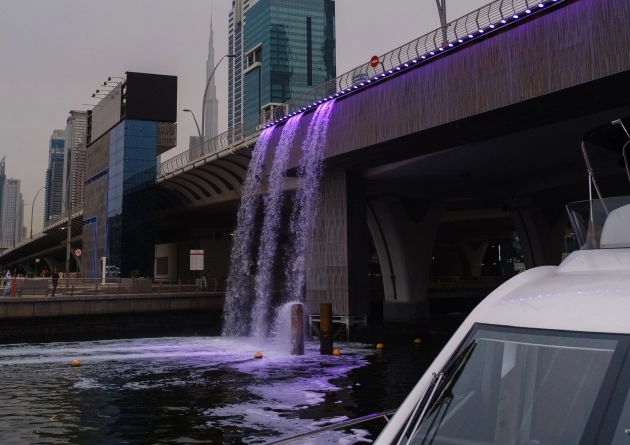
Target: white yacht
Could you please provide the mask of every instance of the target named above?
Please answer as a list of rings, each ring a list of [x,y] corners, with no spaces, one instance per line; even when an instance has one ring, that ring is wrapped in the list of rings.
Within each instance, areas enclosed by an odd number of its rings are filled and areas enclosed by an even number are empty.
[[[544,266],[525,271],[508,281],[484,299],[459,328],[412,391],[375,442],[376,445],[452,445],[510,444],[515,445],[617,445],[630,444],[630,197],[601,198],[583,143],[583,153],[596,195],[592,200],[568,205],[575,235],[582,249],[572,253],[558,266]],[[630,138],[619,120],[612,127],[623,130],[622,156],[630,179],[625,149]]]
[[[602,198],[586,150],[586,141],[605,140],[621,153],[629,180],[630,170],[625,151],[630,142],[630,134],[620,120],[591,131],[584,139],[582,148],[588,172],[592,199],[567,206],[577,241],[581,249],[570,254],[559,266],[546,266],[530,269],[504,283],[481,302],[458,329],[396,412],[374,443],[380,445],[630,445],[630,197]],[[327,430],[343,428],[377,418],[388,417],[390,413],[377,413],[273,443],[286,443]]]

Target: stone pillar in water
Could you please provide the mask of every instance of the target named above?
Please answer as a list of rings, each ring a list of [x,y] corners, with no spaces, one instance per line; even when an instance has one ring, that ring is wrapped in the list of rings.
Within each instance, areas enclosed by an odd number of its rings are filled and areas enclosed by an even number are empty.
[[[291,307],[291,355],[304,355],[304,321],[303,304],[293,304]]]
[[[336,315],[367,316],[369,311],[367,247],[368,238],[367,225],[367,199],[364,181],[360,172],[340,171],[327,171],[324,175],[321,186],[321,197],[314,232],[309,246],[310,258],[310,267],[307,272],[306,283],[308,309],[310,313],[317,313],[321,303],[332,303],[332,310]]]
[[[332,305],[331,303],[322,303],[320,306],[320,355],[333,355],[333,334]]]

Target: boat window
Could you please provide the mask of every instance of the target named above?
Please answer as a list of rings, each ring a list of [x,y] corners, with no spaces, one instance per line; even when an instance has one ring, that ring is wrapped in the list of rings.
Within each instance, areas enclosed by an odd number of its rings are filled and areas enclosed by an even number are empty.
[[[594,408],[607,372],[618,372],[621,360],[613,357],[617,349],[625,349],[626,341],[618,348],[619,339],[609,335],[560,333],[552,331],[477,326],[467,341],[468,346],[445,367],[441,380],[428,389],[427,394],[434,394],[409,422],[410,426],[405,434],[412,437],[408,443],[416,445],[466,444],[561,445],[574,445],[580,443],[591,414],[602,415]]]
[[[599,249],[630,248],[630,242],[630,204],[630,197],[611,197],[613,198],[595,199],[591,201],[582,201],[569,204],[567,208],[577,241],[582,250]]]

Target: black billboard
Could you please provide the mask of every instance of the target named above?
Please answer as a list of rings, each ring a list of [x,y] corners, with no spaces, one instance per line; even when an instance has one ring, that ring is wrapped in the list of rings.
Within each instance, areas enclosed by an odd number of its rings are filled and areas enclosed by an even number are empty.
[[[163,122],[177,122],[177,76],[152,74],[131,72],[126,72],[126,90],[125,94],[126,102],[124,106],[125,114],[124,119],[144,120]]]

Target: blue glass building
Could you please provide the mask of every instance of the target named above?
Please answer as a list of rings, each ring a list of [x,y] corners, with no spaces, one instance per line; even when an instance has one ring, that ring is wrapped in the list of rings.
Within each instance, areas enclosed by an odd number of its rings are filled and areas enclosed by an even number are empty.
[[[51,217],[60,215],[62,213],[64,200],[63,192],[64,188],[64,162],[65,134],[65,130],[54,130],[49,142],[48,161],[48,167],[46,171],[45,183],[44,208],[44,221],[48,221]]]
[[[177,77],[138,73],[127,73],[127,79],[116,87],[102,102],[101,108],[107,112],[92,112],[88,119],[88,144],[86,160],[83,244],[83,274],[88,277],[100,277],[102,266],[101,259],[106,257],[106,265],[124,277],[130,276],[133,271],[138,271],[141,276],[153,276],[155,258],[155,194],[154,183],[158,155],[175,146],[176,137],[175,124],[176,119]]]
[[[335,2],[331,0],[236,0],[230,17],[230,51],[237,56],[230,66],[229,91],[229,120],[232,125],[255,118],[264,112],[310,90],[315,87],[336,77],[335,30]],[[242,75],[236,72],[240,67],[242,63]],[[239,12],[242,17],[239,21]]]

